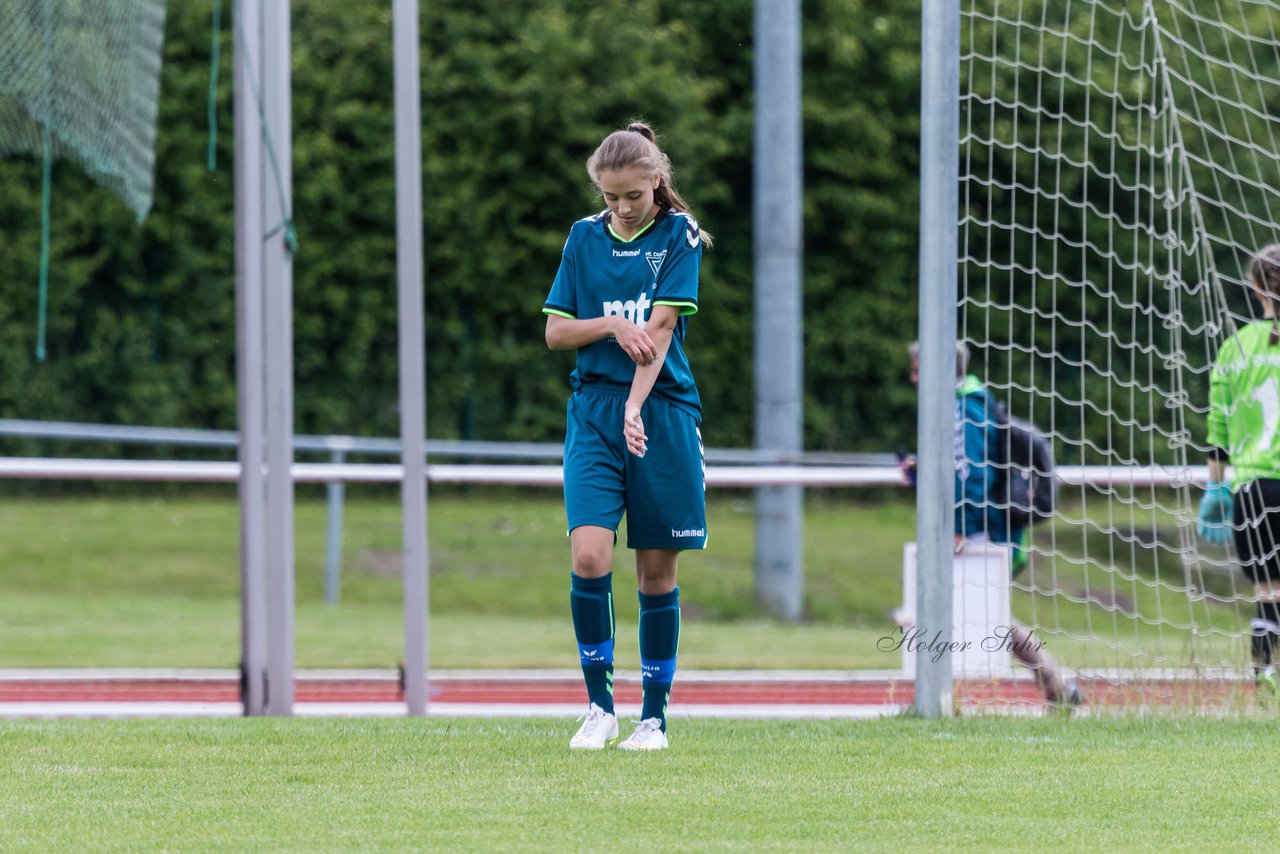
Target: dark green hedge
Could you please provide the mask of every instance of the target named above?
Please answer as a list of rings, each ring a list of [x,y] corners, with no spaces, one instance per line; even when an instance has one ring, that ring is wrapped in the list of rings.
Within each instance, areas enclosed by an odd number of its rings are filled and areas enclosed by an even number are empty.
[[[689,349],[707,408],[705,435],[711,446],[749,445],[752,427],[752,1],[719,0],[715,3],[453,0],[422,4],[423,131],[430,434],[437,437],[544,440],[559,437],[571,355],[546,351],[540,309],[571,222],[599,208],[582,165],[601,136],[633,117],[645,117],[662,133],[682,191],[718,243],[705,259],[700,313],[690,327]],[[229,62],[220,78],[219,170],[205,167],[211,3],[170,3],[160,111],[155,205],[145,224],[68,163],[55,167],[48,361],[34,361],[41,167],[29,158],[0,162],[0,417],[231,428],[235,425],[233,146]],[[804,3],[806,443],[812,448],[885,449],[912,423],[912,393],[903,372],[902,345],[915,331],[919,8],[886,0],[816,0]],[[392,74],[389,4],[354,0],[293,0],[293,92],[295,212],[301,246],[295,262],[295,346],[297,431],[395,435],[397,420]]]

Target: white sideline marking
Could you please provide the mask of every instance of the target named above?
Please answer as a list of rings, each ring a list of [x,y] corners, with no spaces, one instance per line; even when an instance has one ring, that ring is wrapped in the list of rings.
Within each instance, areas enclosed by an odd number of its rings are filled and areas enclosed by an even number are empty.
[[[241,717],[242,705],[236,702],[204,703],[194,702],[0,702],[0,719],[133,718]],[[908,707],[902,704],[836,705],[802,704],[765,704],[753,705],[691,704],[672,709],[669,716],[673,718],[778,719],[873,719],[901,713]],[[432,717],[540,717],[575,718],[583,712],[581,704],[544,704],[444,703],[428,704],[428,715]],[[296,717],[406,717],[404,703],[336,703],[294,703]],[[636,717],[640,712],[640,705],[618,705],[619,718]]]
[[[237,681],[240,673],[232,669],[124,668],[0,668],[0,681],[132,681],[141,680],[172,681]],[[807,682],[840,683],[904,679],[902,670],[712,670],[684,669],[679,671],[679,681],[700,683],[745,682]],[[582,678],[581,669],[443,669],[430,672],[430,681],[466,682],[471,681],[549,681],[578,680]],[[296,682],[333,681],[397,682],[399,678],[398,670],[389,669],[308,669],[295,671]],[[640,679],[639,670],[618,670],[614,679]]]

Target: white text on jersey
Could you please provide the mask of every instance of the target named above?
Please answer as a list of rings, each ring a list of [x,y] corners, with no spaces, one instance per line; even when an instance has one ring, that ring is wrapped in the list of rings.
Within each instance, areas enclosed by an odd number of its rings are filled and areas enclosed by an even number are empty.
[[[624,301],[619,300],[603,301],[602,316],[623,315],[641,328],[646,327],[648,318],[647,314],[652,304],[647,295],[642,293],[638,299]]]

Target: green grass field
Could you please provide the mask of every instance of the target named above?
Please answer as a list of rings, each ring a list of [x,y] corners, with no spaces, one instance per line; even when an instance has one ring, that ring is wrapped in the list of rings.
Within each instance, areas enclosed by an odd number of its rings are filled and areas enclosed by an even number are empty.
[[[131,498],[0,501],[0,656],[0,667],[39,666],[230,667],[239,659],[238,509],[231,493],[203,498]],[[901,544],[914,525],[908,505],[854,506],[844,502],[812,501],[806,521],[809,619],[797,626],[772,622],[754,603],[752,505],[739,499],[712,500],[712,550],[683,556],[681,570],[686,628],[681,641],[683,667],[895,667],[897,658],[876,650],[876,640],[889,630],[888,613],[901,595]],[[568,617],[568,549],[559,494],[551,491],[434,494],[429,507],[432,664],[437,667],[548,667],[576,661]],[[323,602],[324,503],[312,494],[297,501],[297,660],[302,667],[393,667],[403,657],[399,506],[393,499],[356,493],[347,504],[341,602],[331,606]],[[636,611],[630,553],[620,545],[616,561],[619,633],[634,638]],[[619,666],[636,666],[634,645],[619,644]],[[851,514],[879,533],[875,538],[848,524]]]
[[[238,521],[234,492],[215,491],[196,496],[0,500],[0,666],[234,667],[239,657]],[[865,493],[858,501],[819,492],[809,497],[805,518],[805,621],[793,626],[770,620],[755,603],[753,572],[754,516],[750,496],[717,492],[709,501],[711,548],[682,556],[682,668],[897,668],[900,656],[879,651],[875,642],[893,629],[890,613],[901,601],[902,545],[914,537],[914,510],[905,492]],[[575,661],[567,610],[568,548],[557,491],[476,489],[434,491],[429,505],[431,658],[434,667],[562,667]],[[323,602],[324,504],[318,491],[303,489],[296,505],[297,661],[301,667],[393,667],[403,658],[399,507],[386,492],[351,489],[346,509],[341,602]],[[1238,658],[1242,647],[1229,639],[1197,637],[1192,649],[1189,632],[1150,620],[1156,613],[1186,623],[1187,601],[1151,584],[1155,572],[1182,572],[1158,564],[1159,554],[1119,542],[1137,570],[1130,581],[1069,560],[1038,557],[1020,579],[1039,591],[1015,590],[1014,610],[1020,621],[1065,630],[1043,636],[1062,661],[1075,666],[1118,666]],[[631,554],[620,545],[614,567],[620,638],[635,636],[636,601],[630,592]],[[1117,551],[1115,543],[1071,541],[1071,531],[1041,528],[1036,541],[1065,555],[1085,547],[1094,555]],[[1248,622],[1234,606],[1198,606],[1200,623],[1235,632]],[[634,644],[621,643],[618,666],[634,667]],[[1124,648],[1072,638],[1091,634],[1122,640]],[[1174,528],[1153,536],[1177,536]]]
[[[646,756],[612,750],[572,756],[566,746],[571,722],[544,720],[394,720],[272,719],[0,722],[0,851],[100,851],[637,850],[738,851],[1149,850],[1236,851],[1280,834],[1280,819],[1253,781],[1269,779],[1280,721],[978,718],[939,722],[908,719],[849,722],[674,721],[671,751]]]
[[[1226,717],[1105,715],[1073,719],[988,716],[950,720],[800,721],[673,720],[670,752],[569,754],[570,720],[273,719],[0,721],[0,851],[262,851],[675,849],[682,850],[1235,850],[1280,830],[1280,822],[1250,790],[1250,780],[1265,779],[1280,719],[1241,708]],[[214,493],[196,497],[0,500],[0,666],[233,667],[239,656],[238,534],[234,496]],[[811,496],[806,509],[806,620],[795,626],[771,621],[753,604],[751,503],[740,496],[712,498],[712,548],[682,559],[685,623],[680,654],[682,668],[894,668],[899,656],[876,650],[901,596],[901,544],[913,537],[913,508],[900,496],[858,502]],[[432,666],[437,667],[569,667],[575,660],[567,613],[567,551],[558,496],[550,492],[477,491],[434,494],[430,505]],[[392,498],[354,490],[347,508],[342,601],[333,607],[322,602],[324,503],[303,490],[297,505],[297,653],[301,667],[392,667],[402,657],[398,507]],[[1024,621],[1037,612],[1076,632],[1115,614],[1073,601],[1090,571],[1062,560],[1038,565],[1032,583],[1067,595],[1015,591],[1015,611]],[[1140,621],[1116,624],[1130,649],[1177,648],[1186,638]],[[1107,652],[1059,635],[1050,646],[1068,665],[1107,664]],[[1116,594],[1144,612],[1159,594],[1142,574]],[[634,637],[635,599],[619,594],[619,632]],[[634,644],[621,643],[618,667],[636,669]],[[620,547],[616,569],[625,585],[629,555]],[[1224,607],[1213,618],[1231,626],[1237,615]]]

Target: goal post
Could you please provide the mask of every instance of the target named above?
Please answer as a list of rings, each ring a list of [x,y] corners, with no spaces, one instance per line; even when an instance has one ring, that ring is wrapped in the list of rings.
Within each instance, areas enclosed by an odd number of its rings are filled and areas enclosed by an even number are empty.
[[[1253,593],[1230,549],[1197,540],[1196,513],[1205,458],[1209,371],[1222,341],[1259,312],[1243,281],[1250,253],[1280,238],[1280,5],[1272,0],[1077,0],[1071,2],[964,0],[961,15],[958,336],[971,350],[970,370],[1009,410],[1051,436],[1059,466],[1086,466],[1118,474],[1064,485],[1055,517],[1032,527],[1027,567],[1014,578],[1013,610],[1067,667],[1093,679],[1106,694],[1128,679],[1163,674],[1144,683],[1142,699],[1191,696],[1207,674],[1246,674]],[[1168,485],[1127,486],[1121,473],[1138,468],[1163,472]]]
[[[948,498],[953,477],[952,395],[957,328],[955,315],[949,310],[957,295],[957,189],[958,157],[954,146],[959,124],[958,77],[960,33],[959,0],[922,4],[922,26],[919,309],[918,499],[917,530],[919,581],[915,607],[920,626],[950,626],[952,609],[951,562],[952,528]],[[952,709],[952,663],[949,655],[923,657],[915,671],[914,711],[925,718],[950,716]]]

